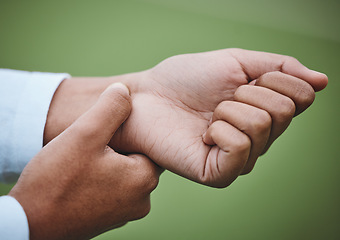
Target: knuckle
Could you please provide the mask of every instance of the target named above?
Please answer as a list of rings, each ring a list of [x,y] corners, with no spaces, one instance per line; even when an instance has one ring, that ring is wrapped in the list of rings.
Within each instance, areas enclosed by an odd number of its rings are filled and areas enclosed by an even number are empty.
[[[299,62],[295,57],[289,56],[285,56],[285,61],[288,62],[295,63]]]
[[[286,121],[292,118],[295,112],[295,103],[290,98],[283,96],[280,100],[277,108],[275,108],[275,113],[278,120]]]
[[[71,126],[68,131],[77,139],[94,139],[97,135],[98,137],[98,129],[96,125],[89,122],[86,122],[82,121],[82,122],[72,125]]]
[[[240,54],[246,50],[240,48],[234,47],[236,48],[229,48],[224,50],[233,54],[237,54],[236,55]]]
[[[147,195],[151,193],[157,186],[159,182],[159,178],[156,170],[155,167],[147,166],[143,165],[141,166],[137,166],[140,168],[138,168],[140,173],[138,175],[136,181],[136,188],[143,192],[144,195]]]
[[[312,87],[307,83],[306,82],[305,86],[297,91],[297,93],[295,97],[296,101],[296,103],[304,107],[307,107],[312,104],[315,98],[315,93]]]
[[[280,65],[280,71],[283,71],[283,73],[286,66],[286,65],[290,65],[288,66],[293,65],[300,64],[300,62],[294,57],[287,55],[282,55],[282,63]]]
[[[267,112],[263,110],[259,109],[253,117],[252,115],[252,119],[250,123],[249,130],[254,133],[257,134],[261,134],[270,130],[272,124],[272,120],[270,114]]]
[[[240,134],[238,137],[234,138],[234,141],[232,142],[230,147],[232,148],[234,152],[241,154],[239,155],[249,152],[251,146],[251,142],[248,136],[244,134]]]
[[[157,178],[155,175],[156,174],[150,174],[146,177],[145,186],[146,184],[145,188],[148,193],[151,193],[157,186],[159,182],[158,176]]]

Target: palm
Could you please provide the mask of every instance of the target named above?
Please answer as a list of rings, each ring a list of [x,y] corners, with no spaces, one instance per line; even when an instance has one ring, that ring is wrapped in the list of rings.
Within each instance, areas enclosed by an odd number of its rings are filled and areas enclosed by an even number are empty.
[[[139,93],[133,95],[133,111],[124,128],[124,136],[131,136],[128,146],[134,146],[133,150],[146,154],[158,164],[163,167],[190,179],[208,184],[215,181],[220,177],[215,163],[208,160],[216,159],[217,147],[212,147],[203,143],[202,134],[207,130],[209,121],[217,105],[224,100],[231,100],[237,87],[248,82],[246,77],[237,61],[230,55],[224,53],[223,62],[216,62],[216,54],[207,53],[198,55],[184,55],[169,59],[147,72],[149,78],[143,81],[143,90]],[[207,157],[210,151],[212,156]]]

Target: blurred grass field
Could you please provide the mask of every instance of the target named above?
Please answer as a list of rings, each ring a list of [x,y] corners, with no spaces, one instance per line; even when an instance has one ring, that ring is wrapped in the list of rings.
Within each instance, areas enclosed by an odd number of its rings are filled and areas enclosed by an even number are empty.
[[[103,234],[95,239],[110,239],[176,239],[180,240],[231,239],[237,240],[260,239],[340,239],[340,194],[339,181],[340,159],[338,154],[340,127],[339,111],[340,41],[340,2],[335,0],[316,1],[298,0],[275,1],[263,0],[259,1],[245,0],[241,1],[203,0],[164,0],[48,1],[39,0],[25,1],[0,0],[0,67],[27,70],[59,72],[67,72],[74,76],[99,76],[114,75],[143,70],[151,67],[167,57],[177,54],[212,50],[233,47],[272,52],[294,56],[308,67],[326,73],[330,80],[326,89],[318,94],[312,107],[294,120],[289,128],[264,157],[260,158],[253,172],[240,178],[227,189],[214,189],[199,185],[168,172],[162,175],[159,186],[152,195],[152,211],[146,218],[133,222],[122,228]],[[0,184],[0,195],[8,193],[12,185]]]

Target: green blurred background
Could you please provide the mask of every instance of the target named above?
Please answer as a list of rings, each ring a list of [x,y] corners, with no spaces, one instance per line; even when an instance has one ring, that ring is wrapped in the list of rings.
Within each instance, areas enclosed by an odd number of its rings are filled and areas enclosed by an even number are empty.
[[[330,81],[328,87],[318,94],[312,107],[294,120],[289,128],[265,156],[261,157],[252,173],[241,177],[227,189],[214,189],[199,185],[167,172],[162,175],[159,186],[152,195],[152,211],[146,218],[133,222],[122,228],[102,235],[95,239],[289,239],[339,239],[340,228],[339,155],[336,151],[339,146],[339,117],[340,35],[340,0],[262,0],[258,1],[246,0],[171,0],[127,0],[85,1],[61,0],[57,1],[35,0],[30,1],[0,0],[0,67],[27,70],[59,72],[67,72],[74,76],[99,76],[114,75],[143,70],[151,67],[167,57],[181,53],[196,52],[233,47],[273,52],[294,56],[307,66],[327,74]],[[0,195],[7,193],[13,185],[0,185]]]

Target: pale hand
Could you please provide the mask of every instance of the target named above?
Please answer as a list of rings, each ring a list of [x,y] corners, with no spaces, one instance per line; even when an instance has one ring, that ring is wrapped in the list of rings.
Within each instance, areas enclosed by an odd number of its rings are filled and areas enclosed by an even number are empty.
[[[115,148],[125,152],[140,152],[150,157],[155,162],[162,167],[197,182],[216,187],[224,187],[229,185],[238,175],[249,172],[253,167],[259,155],[263,154],[271,144],[288,126],[294,114],[299,114],[309,106],[314,100],[314,90],[320,90],[327,85],[327,77],[323,74],[310,70],[302,65],[295,58],[280,55],[236,49],[227,49],[203,53],[182,55],[169,58],[150,70],[136,74],[139,79],[127,83],[132,91],[133,111],[119,133],[114,136],[111,143]],[[210,120],[214,123],[209,127]]]

